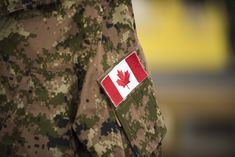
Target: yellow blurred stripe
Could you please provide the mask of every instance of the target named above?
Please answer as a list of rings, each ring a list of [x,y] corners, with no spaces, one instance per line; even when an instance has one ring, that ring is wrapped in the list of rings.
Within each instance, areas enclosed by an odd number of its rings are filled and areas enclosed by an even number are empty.
[[[147,21],[144,17],[136,16],[137,29],[139,38],[144,50],[151,69],[156,70],[175,70],[179,71],[206,70],[220,70],[224,68],[228,61],[228,48],[226,36],[226,22],[227,24],[224,8],[220,5],[211,5],[209,3],[203,8],[192,9],[188,8],[180,1],[157,1],[155,2],[145,1],[146,5],[144,5],[148,11]],[[142,15],[137,11],[136,9],[137,15]]]

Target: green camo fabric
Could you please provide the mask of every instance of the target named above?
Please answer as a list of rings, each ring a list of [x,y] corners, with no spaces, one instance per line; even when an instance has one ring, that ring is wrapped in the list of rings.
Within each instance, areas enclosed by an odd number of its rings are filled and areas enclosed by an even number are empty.
[[[137,37],[131,1],[127,0],[44,0],[0,0],[0,7],[0,126],[0,157],[7,157],[85,157],[89,156],[112,157],[124,157],[145,156],[158,157],[162,155],[161,142],[166,132],[164,121],[156,100],[155,88],[151,76],[143,81],[120,105],[117,109],[113,108],[111,103],[97,80],[103,76],[123,58],[135,50],[146,70],[148,70],[142,49]]]

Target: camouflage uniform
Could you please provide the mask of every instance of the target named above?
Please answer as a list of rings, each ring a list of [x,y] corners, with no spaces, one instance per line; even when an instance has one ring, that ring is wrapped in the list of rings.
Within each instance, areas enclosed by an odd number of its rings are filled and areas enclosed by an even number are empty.
[[[0,0],[0,7],[0,134],[0,157],[26,157],[43,156],[47,157],[94,156],[113,156],[117,157],[146,156],[161,156],[161,141],[166,131],[155,97],[155,88],[150,77],[135,89],[120,106],[115,110],[97,81],[101,76],[131,52],[135,49],[141,59],[142,64],[146,67],[144,56],[137,38],[132,6],[130,0],[26,0]]]

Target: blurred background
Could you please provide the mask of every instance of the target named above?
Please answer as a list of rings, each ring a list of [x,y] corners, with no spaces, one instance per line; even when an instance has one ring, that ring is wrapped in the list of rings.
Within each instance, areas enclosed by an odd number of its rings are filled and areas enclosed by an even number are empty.
[[[163,144],[165,157],[235,157],[235,0],[132,0],[135,14],[138,36],[145,53],[146,58],[153,77],[156,82],[159,105],[164,115],[168,131]]]

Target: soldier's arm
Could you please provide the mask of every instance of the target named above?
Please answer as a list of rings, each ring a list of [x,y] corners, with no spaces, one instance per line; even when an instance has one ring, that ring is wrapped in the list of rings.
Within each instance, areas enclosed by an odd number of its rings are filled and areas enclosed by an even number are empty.
[[[86,47],[81,50],[84,55],[79,62],[83,63],[83,58],[87,59],[84,71],[86,72],[85,75],[75,121],[73,127],[78,138],[89,151],[93,152],[99,156],[119,153],[119,156],[127,156],[125,149],[127,144],[132,151],[132,155],[142,156],[151,154],[154,149],[158,151],[156,148],[163,137],[165,133],[165,127],[160,110],[157,104],[155,93],[155,89],[153,81],[150,76],[124,100],[117,109],[114,109],[112,103],[97,81],[102,76],[106,74],[118,63],[132,52],[136,51],[144,67],[148,72],[144,54],[137,37],[134,16],[131,1],[120,1],[101,1],[101,3],[96,3],[84,2],[79,5],[75,18],[81,30],[87,31],[84,41],[88,41],[92,45],[87,45],[88,42],[84,43]],[[84,24],[83,21],[92,21]],[[79,18],[85,19],[80,20]]]

